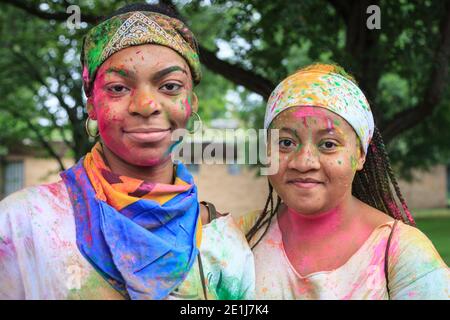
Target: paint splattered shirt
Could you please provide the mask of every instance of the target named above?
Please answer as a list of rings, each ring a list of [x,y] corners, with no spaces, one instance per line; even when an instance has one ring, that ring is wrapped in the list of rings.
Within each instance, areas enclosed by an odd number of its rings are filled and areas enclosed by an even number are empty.
[[[65,184],[61,181],[56,183],[27,188],[9,196],[0,203],[0,299],[124,299],[121,295],[100,275],[82,255],[77,248],[73,210]],[[244,237],[230,215],[213,220],[202,228],[203,236],[200,249],[208,299],[254,299],[254,267],[253,256]],[[205,299],[197,260],[186,278],[178,288],[169,295],[168,299]]]
[[[297,273],[291,264],[284,250],[281,232],[275,215],[263,240],[253,249],[255,261],[256,277],[256,299],[296,299],[300,300],[313,299],[326,299],[330,300],[351,299],[357,300],[364,299],[376,300],[381,299],[388,299],[384,269],[384,258],[386,245],[393,223],[389,222],[378,226],[364,243],[348,261],[338,268],[331,271],[322,271],[303,276]],[[390,299],[449,299],[450,271],[437,252],[430,240],[418,229],[405,224],[399,220],[393,234],[389,250],[389,263],[388,267],[390,295]],[[258,214],[251,213],[237,221],[244,231],[250,229]],[[260,230],[258,234],[253,238],[251,242],[258,240],[264,230]]]

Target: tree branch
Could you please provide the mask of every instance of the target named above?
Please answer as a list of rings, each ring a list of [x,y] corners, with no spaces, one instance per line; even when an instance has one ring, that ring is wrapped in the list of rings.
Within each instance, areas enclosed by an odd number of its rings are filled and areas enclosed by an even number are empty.
[[[438,105],[442,98],[445,88],[447,84],[450,55],[450,3],[446,1],[445,13],[442,18],[440,25],[440,30],[441,38],[439,44],[437,45],[429,78],[428,84],[421,101],[416,107],[404,110],[396,114],[392,120],[382,129],[384,140],[389,141],[399,134],[413,127],[419,122],[423,121],[423,119],[431,115]]]
[[[221,75],[235,84],[244,86],[246,88],[251,91],[261,95],[266,101],[275,87],[275,86],[272,82],[254,73],[220,59],[216,57],[215,53],[200,46],[199,47],[201,62],[210,70]]]

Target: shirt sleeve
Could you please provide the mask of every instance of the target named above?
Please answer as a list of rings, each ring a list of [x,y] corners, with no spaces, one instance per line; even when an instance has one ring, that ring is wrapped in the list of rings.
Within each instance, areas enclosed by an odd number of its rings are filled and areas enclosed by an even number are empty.
[[[231,216],[226,216],[213,221],[209,227],[210,231],[205,242],[205,250],[201,250],[207,258],[205,262],[209,265],[208,269],[213,271],[209,280],[210,290],[215,292],[216,297],[221,300],[250,300],[255,298],[255,271],[253,254],[243,234]]]
[[[429,299],[446,300],[450,299],[449,294],[450,273],[447,266],[438,253],[430,240],[418,229],[404,224],[400,224],[398,230],[394,230],[394,235],[390,250],[389,272],[391,299],[396,300],[425,300]]]

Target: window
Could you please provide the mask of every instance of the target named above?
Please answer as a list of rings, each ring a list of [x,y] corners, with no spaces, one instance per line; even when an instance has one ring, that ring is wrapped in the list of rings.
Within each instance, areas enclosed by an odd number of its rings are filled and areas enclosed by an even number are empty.
[[[23,168],[23,161],[16,161],[12,162],[7,162],[4,168],[4,191],[6,196],[10,194],[23,188],[24,183]]]

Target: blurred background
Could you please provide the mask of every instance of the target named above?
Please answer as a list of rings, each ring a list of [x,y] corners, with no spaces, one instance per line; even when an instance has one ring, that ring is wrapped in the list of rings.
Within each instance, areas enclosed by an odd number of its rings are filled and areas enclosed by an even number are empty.
[[[449,73],[450,53],[450,1],[379,1],[333,0],[277,1],[175,1],[158,1],[174,7],[194,32],[199,42],[204,78],[195,90],[199,98],[199,113],[206,128],[261,128],[266,100],[278,82],[297,69],[313,62],[339,63],[356,78],[371,104],[377,125],[381,130],[404,195],[421,230],[429,236],[445,260],[450,264],[450,89]],[[95,142],[86,135],[84,126],[87,115],[84,107],[79,58],[82,35],[102,17],[130,1],[42,1],[0,0],[0,199],[24,187],[59,180],[59,172],[69,167],[88,151]],[[229,212],[237,216],[263,207],[268,193],[267,180],[252,166],[230,164],[189,165],[197,181],[201,199],[213,202],[221,212]],[[224,148],[234,147],[232,142],[224,142]],[[79,23],[73,16],[79,8]]]

